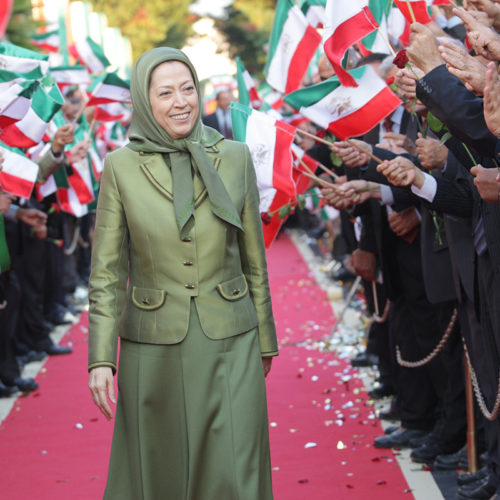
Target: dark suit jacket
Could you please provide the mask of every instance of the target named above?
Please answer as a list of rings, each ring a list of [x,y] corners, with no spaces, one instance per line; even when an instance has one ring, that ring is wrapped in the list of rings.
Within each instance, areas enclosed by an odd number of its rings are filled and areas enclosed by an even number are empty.
[[[482,155],[489,157],[495,157],[498,140],[487,128],[483,112],[483,100],[467,90],[460,80],[448,72],[445,65],[441,65],[430,72],[417,82],[417,96],[428,109],[440,120],[446,124],[451,134],[473,148]]]

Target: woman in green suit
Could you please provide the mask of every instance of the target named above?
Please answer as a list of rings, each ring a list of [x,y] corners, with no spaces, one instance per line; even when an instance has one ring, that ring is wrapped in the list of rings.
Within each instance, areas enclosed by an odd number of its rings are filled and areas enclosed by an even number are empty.
[[[128,145],[106,156],[98,204],[90,282],[89,343],[89,384],[94,401],[108,419],[113,418],[108,398],[114,403],[113,375],[116,371],[117,343],[120,336],[120,360],[118,374],[118,400],[105,500],[272,500],[267,413],[264,376],[270,371],[272,357],[278,355],[267,273],[255,173],[248,149],[244,144],[226,140],[220,133],[201,124],[201,100],[196,72],[182,51],[160,47],[144,53],[134,66],[131,82],[133,113]]]

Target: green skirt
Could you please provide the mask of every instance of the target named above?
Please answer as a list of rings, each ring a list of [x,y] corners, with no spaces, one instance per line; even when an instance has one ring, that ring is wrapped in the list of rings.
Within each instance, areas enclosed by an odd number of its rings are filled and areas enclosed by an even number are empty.
[[[272,500],[272,493],[266,394],[257,330],[222,340],[212,340],[204,336],[195,306],[192,301],[188,334],[181,343],[173,345],[154,345],[131,342],[122,339],[118,375],[119,392],[108,477],[104,500]]]

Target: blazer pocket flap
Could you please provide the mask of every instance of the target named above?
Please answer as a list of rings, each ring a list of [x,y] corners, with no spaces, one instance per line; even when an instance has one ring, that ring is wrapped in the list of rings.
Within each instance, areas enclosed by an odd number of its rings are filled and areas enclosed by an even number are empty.
[[[166,292],[162,290],[143,288],[133,286],[131,295],[132,301],[136,307],[145,310],[154,310],[160,308],[164,304],[166,296]]]
[[[245,296],[248,292],[248,285],[244,274],[237,277],[225,282],[221,283],[217,285],[217,289],[221,296],[225,299],[230,301],[234,301],[240,299]]]

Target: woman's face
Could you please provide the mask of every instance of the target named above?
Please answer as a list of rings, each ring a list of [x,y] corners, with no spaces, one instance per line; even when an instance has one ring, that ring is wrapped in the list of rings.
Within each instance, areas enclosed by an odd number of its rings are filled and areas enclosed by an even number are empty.
[[[199,113],[198,96],[192,75],[188,67],[180,61],[168,61],[160,64],[152,71],[149,89],[149,99],[153,115],[157,122],[169,135],[173,139],[179,139],[187,136],[194,126]]]

